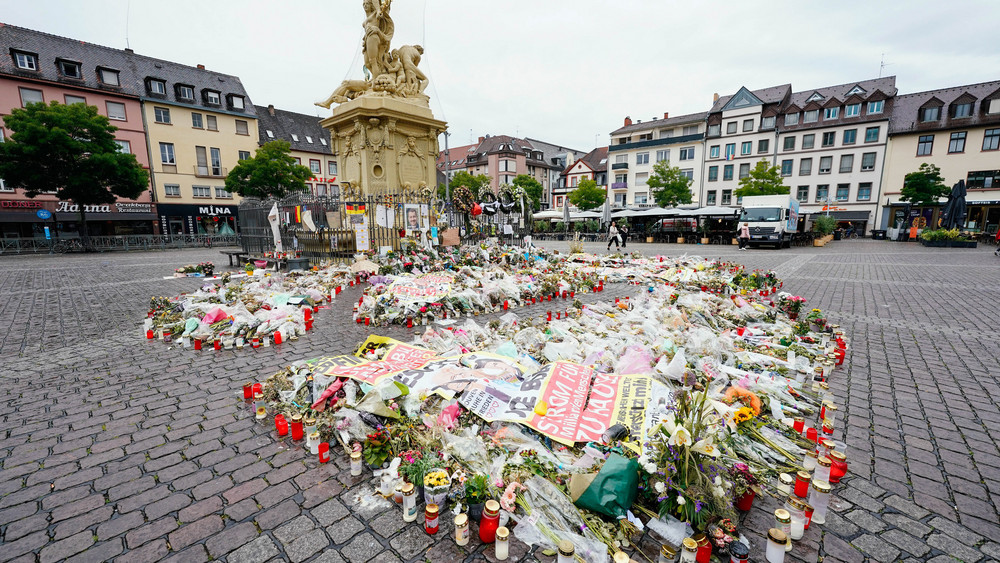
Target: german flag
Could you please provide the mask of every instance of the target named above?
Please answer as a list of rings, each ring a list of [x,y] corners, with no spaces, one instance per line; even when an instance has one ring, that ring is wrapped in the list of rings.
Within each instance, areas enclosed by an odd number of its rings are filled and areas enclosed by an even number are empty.
[[[366,208],[364,203],[347,203],[346,206],[347,213],[352,214],[357,214],[364,213]]]

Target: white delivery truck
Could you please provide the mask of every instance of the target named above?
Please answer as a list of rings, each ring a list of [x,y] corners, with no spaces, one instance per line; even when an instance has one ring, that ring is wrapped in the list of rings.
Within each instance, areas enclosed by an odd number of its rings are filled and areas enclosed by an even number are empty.
[[[789,247],[791,242],[792,234],[797,230],[799,215],[799,202],[790,195],[767,195],[765,196],[745,196],[742,201],[742,207],[738,229],[742,227],[743,223],[749,223],[750,245],[775,245],[776,248]]]

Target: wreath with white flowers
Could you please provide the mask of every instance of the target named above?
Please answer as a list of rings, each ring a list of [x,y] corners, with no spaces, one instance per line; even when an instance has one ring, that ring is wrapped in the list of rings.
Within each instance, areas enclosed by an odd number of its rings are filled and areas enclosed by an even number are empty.
[[[452,201],[455,208],[462,213],[470,213],[474,205],[474,199],[471,192],[467,186],[458,186],[452,193]]]
[[[487,189],[480,194],[481,202],[481,206],[484,214],[491,216],[496,214],[500,209],[500,205],[495,194],[491,191]]]
[[[519,191],[524,192],[520,187],[505,184],[500,186],[499,191],[499,200],[500,206],[503,212],[509,214],[514,210],[516,204],[520,199]]]

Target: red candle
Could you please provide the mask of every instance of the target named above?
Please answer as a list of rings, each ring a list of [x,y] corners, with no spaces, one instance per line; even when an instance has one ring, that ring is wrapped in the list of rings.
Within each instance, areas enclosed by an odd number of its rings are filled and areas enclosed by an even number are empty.
[[[840,480],[845,476],[848,469],[848,465],[846,461],[846,457],[843,453],[834,451],[830,454],[831,462],[832,460],[829,482],[833,484],[839,483]]]
[[[794,488],[794,494],[801,498],[806,498],[808,494],[811,478],[811,474],[805,471],[799,471],[796,475],[796,480]]]
[[[279,330],[274,333],[274,342],[277,346],[278,345],[282,343],[282,336]]]
[[[575,291],[570,291],[570,297],[571,299],[575,297]]]
[[[277,414],[275,417],[275,421],[276,431],[279,436],[283,436],[287,435],[288,431],[288,424],[286,420],[283,415]]]
[[[413,322],[412,317],[407,317],[407,328],[413,328]]]
[[[793,429],[797,432],[801,434],[804,428],[804,418],[800,417],[795,417],[793,424]]]
[[[306,331],[308,331],[312,330],[313,326],[313,320],[310,320],[305,323],[305,327]]]
[[[214,338],[213,342],[213,346],[215,350],[220,350],[221,348],[221,342],[219,338]]]
[[[342,286],[338,285],[335,289],[335,296],[340,294],[342,290]]]
[[[244,399],[253,399],[253,384],[249,382],[244,384],[243,389],[243,393]]]
[[[330,458],[329,451],[329,442],[322,442],[318,447],[318,458],[320,463],[325,463],[329,462]]]
[[[806,438],[811,441],[816,442],[818,439],[817,431],[815,427],[810,427],[806,429]]]
[[[615,304],[618,305],[620,300],[616,296],[615,300]]]
[[[307,307],[303,309],[304,317],[304,321],[309,321],[312,317],[312,312],[311,308]]]
[[[302,440],[304,431],[302,419],[301,415],[296,414],[292,416],[291,423],[291,431],[292,439],[296,441]]]
[[[552,319],[552,315],[551,311],[548,311],[547,314],[547,321],[551,321]]]
[[[503,310],[508,310],[509,305],[508,300],[504,300],[503,305]]]
[[[369,317],[365,317],[364,322],[365,326],[369,326],[370,324],[370,319]]]
[[[147,339],[154,339],[154,332],[151,328],[146,331],[146,335]]]
[[[805,516],[806,518],[804,529],[808,529],[811,523],[811,519],[813,515],[814,510],[812,506],[808,504],[806,504]]]
[[[832,435],[833,431],[833,427],[831,426],[823,425],[822,429],[822,433],[826,435]]]
[[[557,312],[556,315],[557,320],[561,319],[561,313],[559,312]]]
[[[199,338],[195,338],[193,339],[194,349],[197,350],[201,350],[202,348],[202,340]]]

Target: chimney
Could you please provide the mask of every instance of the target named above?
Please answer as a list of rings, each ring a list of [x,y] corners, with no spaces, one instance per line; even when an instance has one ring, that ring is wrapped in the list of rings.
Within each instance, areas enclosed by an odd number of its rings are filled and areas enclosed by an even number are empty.
[[[719,100],[719,95],[717,92],[713,94],[713,104]]]
[[[269,104],[267,108],[269,115],[273,117],[275,116],[275,110],[273,104]]]
[[[484,142],[485,138],[486,137],[480,136],[478,140],[479,144],[480,143]]]
[[[628,126],[632,125],[632,121],[629,115],[624,118],[624,126]]]
[[[130,48],[125,48],[124,51],[129,54],[134,54],[134,50],[133,50]]]
[[[205,66],[202,64],[198,64],[197,67],[200,70],[205,70]]]
[[[668,112],[664,112],[663,117],[663,119],[668,119],[669,115],[669,113]]]

